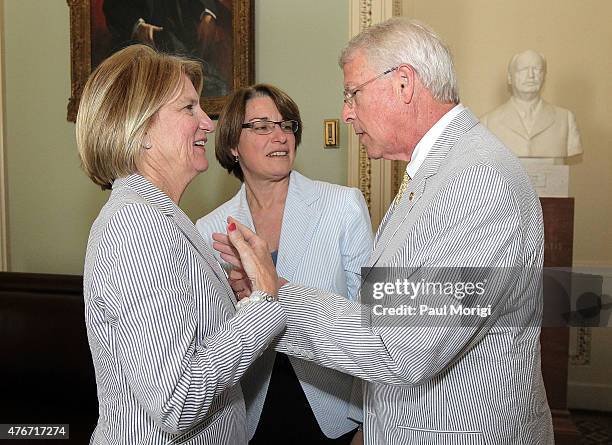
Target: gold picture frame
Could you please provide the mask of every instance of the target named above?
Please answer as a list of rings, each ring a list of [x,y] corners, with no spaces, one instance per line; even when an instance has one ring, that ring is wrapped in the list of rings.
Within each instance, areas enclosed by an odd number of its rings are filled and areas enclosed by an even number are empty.
[[[96,29],[92,30],[92,24],[98,23],[96,14],[100,13],[103,0],[67,0],[70,11],[71,61],[71,95],[67,108],[67,121],[75,121],[82,90],[92,70],[92,37],[96,37]],[[228,80],[230,93],[236,89],[252,84],[254,77],[254,0],[216,0],[231,5],[231,52],[232,62],[230,70],[232,78]],[[217,118],[227,99],[227,95],[217,95],[205,96],[204,91],[200,101],[205,112],[212,118]]]

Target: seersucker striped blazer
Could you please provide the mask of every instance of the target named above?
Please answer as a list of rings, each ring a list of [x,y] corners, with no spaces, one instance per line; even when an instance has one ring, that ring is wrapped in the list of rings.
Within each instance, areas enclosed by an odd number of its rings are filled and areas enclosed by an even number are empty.
[[[250,306],[236,313],[233,294],[222,269],[188,217],[162,192],[140,175],[132,175],[115,181],[111,195],[92,227],[87,248],[84,273],[85,316],[88,336],[95,369],[99,407],[99,419],[91,440],[92,444],[247,444],[245,408],[239,380],[249,366],[284,327],[285,317],[279,303],[264,303]]]
[[[361,312],[372,314],[367,307],[322,291],[288,283],[279,292],[280,301],[287,313],[287,327],[277,343],[277,349],[364,379],[364,435],[366,444],[547,445],[554,443],[551,418],[541,375],[539,332],[542,309],[540,272],[543,260],[543,225],[539,200],[518,161],[467,109],[450,122],[415,175],[395,210],[386,216],[377,235],[368,266],[402,266],[422,270],[426,267],[481,266],[500,271],[494,292],[488,295],[493,308],[492,315],[472,325],[451,324],[431,328],[418,323],[418,317],[402,319],[402,325],[374,326]]]
[[[283,218],[277,265],[278,275],[291,281],[327,290],[336,294],[355,298],[360,286],[360,271],[372,251],[372,230],[368,211],[361,192],[357,189],[308,179],[296,171],[292,171]],[[353,419],[361,421],[361,382],[348,375],[290,356],[290,360],[321,429],[326,436],[335,438],[357,427]],[[269,385],[276,353],[270,348],[247,372],[241,381],[246,403],[249,437],[253,437],[258,424]],[[232,216],[252,229],[254,225],[247,201],[244,183],[234,197],[209,214],[197,221],[196,226],[206,241],[212,243],[211,234],[215,232],[225,232],[227,216]]]

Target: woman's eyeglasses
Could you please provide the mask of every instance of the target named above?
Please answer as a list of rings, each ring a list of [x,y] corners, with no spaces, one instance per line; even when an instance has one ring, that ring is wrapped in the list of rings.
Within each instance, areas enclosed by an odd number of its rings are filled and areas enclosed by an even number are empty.
[[[273,132],[277,124],[284,133],[291,133],[295,134],[299,130],[299,125],[298,121],[292,120],[277,121],[263,120],[258,120],[247,123],[243,123],[241,128],[249,128],[255,132],[256,134],[263,135],[269,134]]]

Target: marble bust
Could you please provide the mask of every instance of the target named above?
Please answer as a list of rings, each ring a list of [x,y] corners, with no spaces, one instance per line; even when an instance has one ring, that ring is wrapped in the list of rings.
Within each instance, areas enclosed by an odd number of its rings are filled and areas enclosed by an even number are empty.
[[[481,117],[481,121],[511,150],[519,157],[532,158],[564,158],[582,153],[581,141],[573,113],[566,109],[547,103],[540,96],[546,73],[546,60],[542,55],[532,50],[528,50],[513,56],[508,66],[507,80],[512,92],[512,97],[505,103]]]

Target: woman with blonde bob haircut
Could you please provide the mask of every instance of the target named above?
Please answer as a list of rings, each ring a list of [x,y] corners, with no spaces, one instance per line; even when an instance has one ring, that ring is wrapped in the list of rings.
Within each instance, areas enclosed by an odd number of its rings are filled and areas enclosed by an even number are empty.
[[[198,104],[203,79],[199,63],[182,58],[159,53],[147,46],[135,45],[115,53],[93,72],[83,91],[76,126],[78,149],[84,170],[94,183],[111,191],[108,201],[93,224],[88,243],[84,271],[85,320],[98,385],[99,419],[91,444],[179,443],[184,444],[247,444],[245,406],[239,380],[248,367],[284,327],[285,316],[276,299],[278,285],[275,273],[254,284],[254,303],[237,310],[233,293],[221,268],[189,219],[177,205],[190,181],[209,167],[205,152],[206,136],[213,131],[213,123]]]

